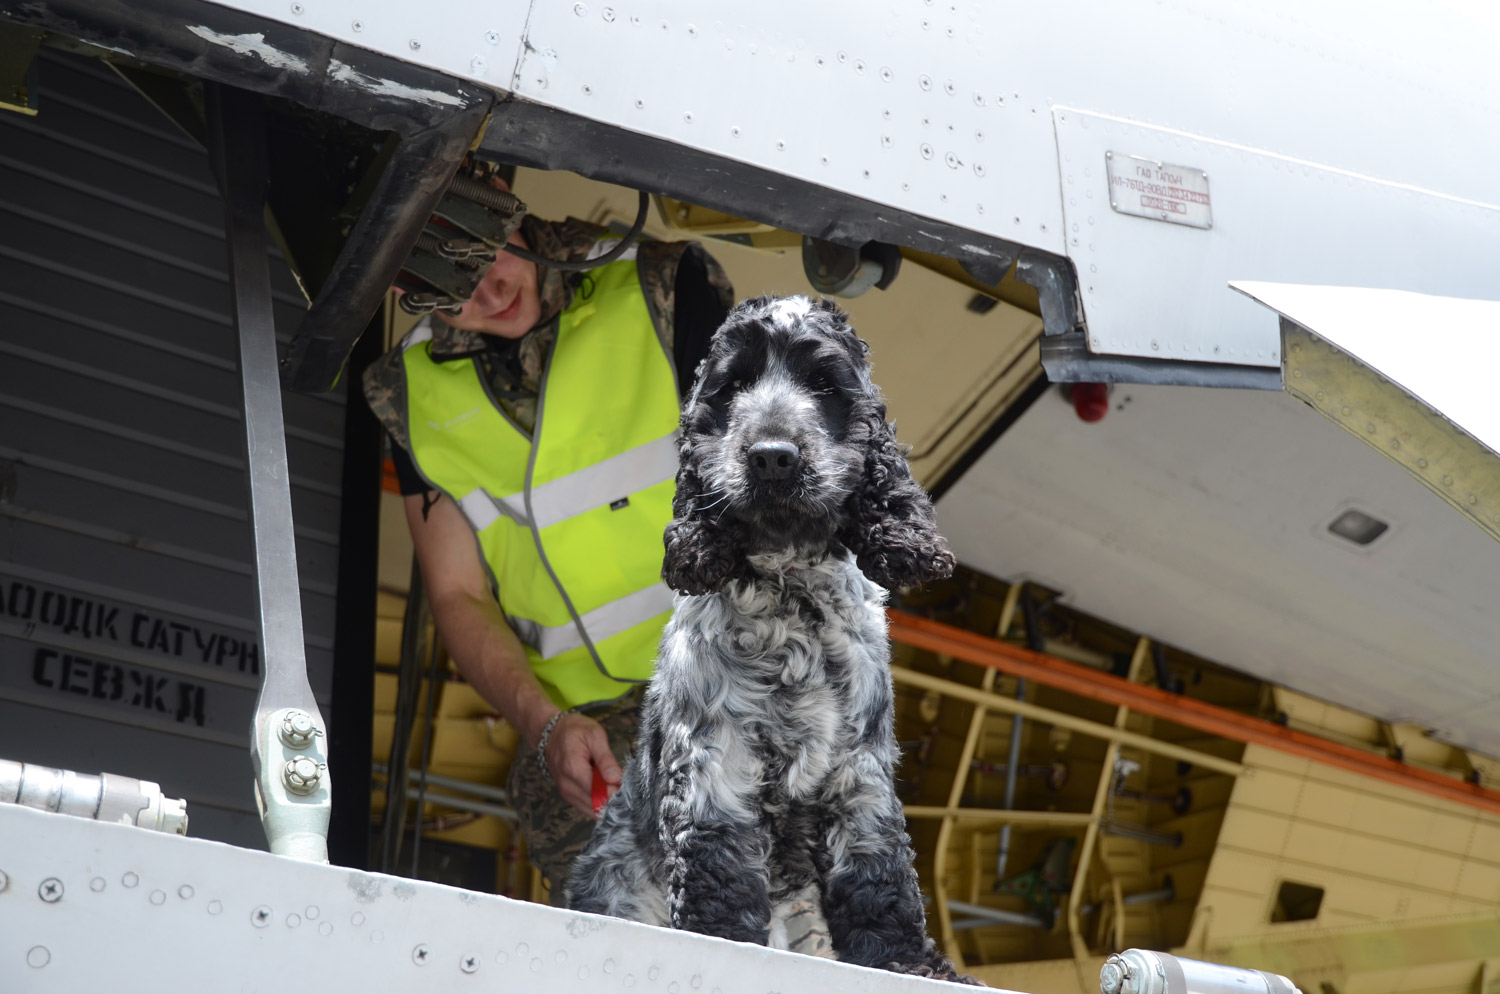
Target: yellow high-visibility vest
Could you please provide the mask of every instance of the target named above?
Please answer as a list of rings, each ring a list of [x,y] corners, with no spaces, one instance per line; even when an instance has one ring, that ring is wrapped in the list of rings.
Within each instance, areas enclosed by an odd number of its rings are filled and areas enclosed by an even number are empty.
[[[664,528],[672,517],[679,405],[673,363],[650,318],[632,257],[590,271],[593,293],[576,296],[562,316],[540,387],[536,423],[529,438],[492,399],[474,358],[436,362],[430,356],[431,330],[421,324],[403,342],[408,428],[415,467],[430,484],[455,501],[471,525],[506,618],[524,645],[533,671],[554,702],[563,707],[616,698],[651,675],[661,633],[672,609],[673,593],[661,580]]]

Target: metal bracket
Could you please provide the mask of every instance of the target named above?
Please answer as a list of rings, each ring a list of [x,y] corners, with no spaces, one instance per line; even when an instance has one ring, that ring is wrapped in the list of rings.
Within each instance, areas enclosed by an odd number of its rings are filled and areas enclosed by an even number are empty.
[[[1089,351],[1083,331],[1054,335],[1050,331],[1040,340],[1040,359],[1049,381],[1055,383],[1129,383],[1271,390],[1282,390],[1281,372],[1276,368],[1213,363],[1146,359],[1127,356],[1098,355]],[[1047,295],[1042,293],[1045,311]]]
[[[1075,276],[1070,263],[1065,259],[1025,248],[1016,259],[1016,279],[1037,288],[1045,336],[1056,336],[1078,332],[1084,329],[1083,313]]]
[[[262,641],[262,684],[253,722],[251,750],[258,805],[271,852],[326,863],[331,791],[327,774],[325,726],[307,677],[287,459],[265,227],[266,169],[262,97],[215,84],[208,89],[210,151],[224,197],[233,317],[238,339],[255,574]]]
[[[871,241],[858,248],[845,246],[805,235],[802,241],[802,260],[804,272],[813,288],[819,292],[846,298],[858,297],[872,287],[884,290],[892,284],[899,273],[901,258],[899,249],[892,245]]]

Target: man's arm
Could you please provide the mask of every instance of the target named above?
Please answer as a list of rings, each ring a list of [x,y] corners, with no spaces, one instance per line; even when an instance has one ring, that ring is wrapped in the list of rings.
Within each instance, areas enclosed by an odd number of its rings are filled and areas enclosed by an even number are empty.
[[[487,582],[472,529],[454,502],[442,498],[428,505],[424,514],[424,495],[409,495],[404,498],[407,519],[438,631],[462,675],[483,697],[516,727],[526,742],[535,747],[548,721],[559,711],[534,677],[520,641],[505,620]],[[613,789],[620,782],[621,771],[602,726],[585,716],[570,713],[558,721],[549,738],[545,760],[562,797],[574,807],[592,816],[592,766]]]

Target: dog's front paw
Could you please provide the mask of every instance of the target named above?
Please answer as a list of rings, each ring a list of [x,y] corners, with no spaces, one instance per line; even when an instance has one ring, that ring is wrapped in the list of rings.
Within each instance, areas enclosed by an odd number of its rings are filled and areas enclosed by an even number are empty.
[[[978,979],[968,975],[959,973],[950,961],[944,957],[935,962],[926,962],[914,964],[888,963],[885,968],[891,972],[954,983],[983,987],[988,986]]]

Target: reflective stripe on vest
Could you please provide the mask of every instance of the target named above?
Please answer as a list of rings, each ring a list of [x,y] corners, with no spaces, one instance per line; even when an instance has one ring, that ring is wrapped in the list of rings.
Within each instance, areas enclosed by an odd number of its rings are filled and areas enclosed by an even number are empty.
[[[544,529],[572,517],[675,476],[677,465],[677,436],[676,432],[532,489],[530,503],[535,519],[528,515],[522,494],[499,498],[478,487],[457,501],[475,531],[482,531],[503,515],[520,525]]]
[[[594,641],[602,641],[627,630],[644,618],[650,618],[672,609],[674,593],[665,583],[658,583],[608,603],[582,616],[584,627]],[[585,645],[576,625],[571,622],[566,625],[544,628],[529,620],[507,616],[507,620],[525,644],[536,647],[543,657],[557,656]]]
[[[676,468],[677,393],[672,361],[658,339],[632,261],[619,260],[590,273],[595,291],[585,300],[580,293],[562,316],[539,396],[535,445],[493,402],[473,359],[433,361],[423,325],[403,342],[412,459],[425,479],[453,499],[474,529],[483,560],[497,586],[503,611],[525,646],[534,671],[556,703],[568,705],[615,697],[650,675],[660,631],[671,608],[671,592],[660,581],[663,530],[670,518]]]

